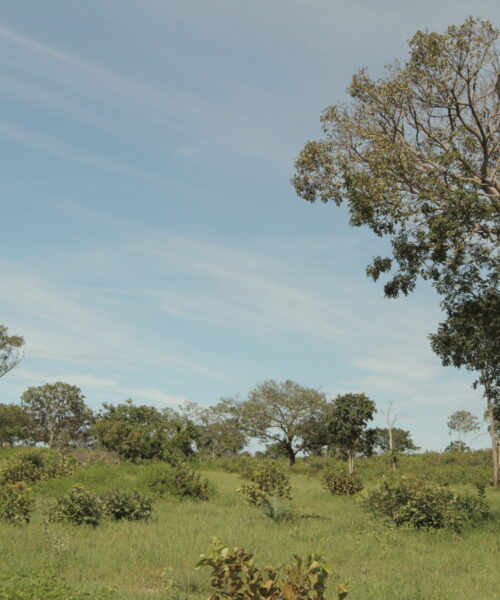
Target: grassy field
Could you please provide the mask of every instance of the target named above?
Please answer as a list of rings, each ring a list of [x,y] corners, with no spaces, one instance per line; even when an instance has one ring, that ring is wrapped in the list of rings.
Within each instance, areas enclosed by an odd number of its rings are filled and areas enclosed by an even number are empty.
[[[95,529],[68,525],[44,524],[43,513],[48,500],[79,482],[99,493],[116,486],[144,491],[149,465],[115,464],[99,464],[86,467],[69,477],[40,482],[33,485],[37,495],[37,508],[31,523],[22,529],[0,522],[0,572],[21,573],[37,571],[52,563],[59,577],[69,584],[94,594],[108,586],[116,588],[116,598],[127,600],[152,598],[205,599],[210,595],[209,571],[194,568],[200,554],[209,548],[214,535],[231,546],[242,546],[254,552],[258,565],[277,565],[291,560],[293,554],[305,555],[318,549],[332,568],[329,590],[334,597],[337,582],[349,582],[351,600],[497,600],[500,596],[499,572],[500,552],[500,493],[488,490],[488,500],[493,512],[493,519],[480,527],[457,534],[450,531],[410,531],[392,528],[365,512],[353,498],[333,497],[321,488],[318,477],[292,473],[293,508],[296,515],[291,521],[276,523],[261,514],[260,510],[247,505],[236,490],[242,482],[238,475],[213,467],[202,467],[203,473],[213,481],[217,489],[217,496],[206,502],[182,501],[166,498],[156,501],[154,519],[149,522],[105,522]],[[9,451],[0,451],[0,463],[11,455]]]

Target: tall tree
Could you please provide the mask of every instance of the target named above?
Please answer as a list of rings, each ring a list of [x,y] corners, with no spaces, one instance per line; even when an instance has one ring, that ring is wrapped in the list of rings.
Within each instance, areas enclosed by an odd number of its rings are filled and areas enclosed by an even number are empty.
[[[372,430],[367,430],[367,423],[372,420],[376,410],[375,403],[363,393],[347,393],[336,397],[333,403],[329,425],[329,432],[334,445],[342,451],[348,459],[348,470],[351,475],[354,470],[354,457],[359,452],[369,454],[373,445],[373,439]]]
[[[61,447],[82,442],[86,437],[93,418],[93,413],[85,403],[85,397],[78,387],[62,382],[58,382],[36,387],[30,387],[22,394],[21,405],[30,420],[31,435],[35,441],[45,443],[50,447]]]
[[[0,378],[17,366],[23,357],[22,348],[25,342],[21,336],[13,335],[8,335],[8,329],[4,326],[0,324]]]
[[[291,465],[295,464],[297,454],[306,447],[306,439],[310,437],[315,415],[319,416],[323,414],[326,399],[324,394],[312,388],[304,387],[295,382],[289,380],[280,383],[270,380],[259,384],[251,390],[246,401],[236,405],[238,415],[242,429],[249,435],[265,443],[278,443],[283,449]]]
[[[355,75],[349,88],[352,104],[331,106],[322,113],[324,139],[307,143],[296,162],[296,174],[293,180],[297,193],[307,200],[348,204],[351,224],[355,226],[367,225],[378,236],[388,236],[392,246],[392,256],[376,257],[366,271],[376,281],[383,272],[390,275],[383,289],[387,297],[411,293],[419,277],[431,281],[442,298],[448,322],[467,300],[477,303],[497,293],[499,273],[498,240],[500,229],[500,182],[498,176],[500,149],[500,69],[496,44],[499,33],[489,22],[469,18],[461,26],[450,26],[445,34],[418,31],[409,42],[410,52],[407,62],[389,65],[383,78],[373,81],[364,69]],[[491,384],[491,374],[498,371],[498,351],[484,344],[489,372],[480,376],[488,406],[493,407],[497,391]],[[492,318],[495,302],[486,302],[484,308]],[[476,370],[476,363],[463,360],[460,364]]]

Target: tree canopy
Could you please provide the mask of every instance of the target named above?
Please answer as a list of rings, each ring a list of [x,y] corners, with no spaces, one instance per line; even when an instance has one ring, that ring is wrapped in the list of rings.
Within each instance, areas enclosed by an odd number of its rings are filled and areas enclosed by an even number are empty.
[[[272,380],[268,380],[261,383],[251,390],[246,401],[234,404],[234,409],[240,420],[240,425],[243,431],[248,435],[266,443],[278,443],[283,449],[291,464],[295,463],[297,454],[306,447],[306,440],[311,434],[311,427],[314,427],[315,417],[320,417],[323,413],[326,399],[324,394],[312,388],[304,387],[295,382],[289,380],[280,383]]]
[[[85,403],[85,397],[78,387],[62,382],[58,382],[36,387],[29,387],[22,395],[20,404],[30,419],[31,435],[35,441],[46,443],[50,447],[61,447],[83,441],[88,433],[93,417],[93,413]]]
[[[368,269],[368,274],[376,280],[381,273],[392,271],[392,276],[385,286],[385,295],[392,297],[412,291],[419,276],[431,280],[442,294],[455,284],[457,276],[465,273],[474,274],[470,285],[491,287],[491,278],[498,275],[497,251],[500,226],[500,185],[497,172],[500,152],[499,107],[499,67],[496,46],[498,32],[490,23],[470,18],[462,25],[449,27],[445,34],[417,32],[409,42],[410,54],[406,63],[397,62],[387,67],[384,78],[372,80],[364,69],[353,76],[349,91],[353,104],[329,106],[322,115],[324,139],[307,143],[296,162],[296,173],[293,182],[299,195],[312,202],[320,198],[323,202],[348,203],[352,226],[368,225],[378,236],[390,236],[393,257],[376,257]]]
[[[441,296],[446,318],[432,338],[432,346],[444,363],[479,371],[490,413],[500,396],[498,382],[500,370],[498,346],[499,284],[500,181],[497,174],[500,157],[500,71],[497,44],[499,33],[489,22],[468,18],[462,25],[449,27],[444,34],[418,31],[409,42],[409,59],[389,65],[380,79],[374,81],[364,69],[354,75],[349,90],[352,103],[331,105],[322,114],[323,139],[308,142],[298,157],[293,182],[298,194],[308,201],[348,203],[351,225],[369,227],[376,235],[391,240],[391,256],[377,256],[367,268],[367,274],[375,280],[386,273],[385,296],[392,297],[412,292],[419,278],[430,281]],[[494,468],[494,480],[498,486],[498,462]],[[498,441],[492,440],[493,456]]]
[[[13,404],[4,404],[0,403],[0,448],[4,445],[8,445],[12,446],[21,442],[25,442],[29,439],[30,435],[29,427],[30,421],[28,416],[21,406]]]
[[[374,402],[363,393],[347,393],[336,397],[333,403],[328,428],[334,446],[340,449],[348,458],[349,474],[354,471],[354,456],[358,453],[370,454],[373,447],[373,437],[372,430],[367,430],[367,423],[372,420],[376,410]]]
[[[13,335],[8,335],[8,328],[0,324],[0,378],[17,366],[23,357],[22,351],[22,347],[25,343],[23,338],[21,336]]]
[[[115,405],[104,403],[103,408],[98,414],[92,432],[106,449],[117,452],[121,457],[133,460],[154,458],[174,462],[180,457],[187,457],[194,453],[193,443],[197,439],[198,431],[195,425],[188,419],[183,417],[171,409],[167,408],[160,410],[152,406],[142,405],[134,405],[130,399],[122,403]]]
[[[206,407],[193,403],[187,403],[184,410],[187,416],[195,423],[198,428],[197,446],[200,452],[210,453],[212,457],[238,454],[247,444],[247,437],[241,429],[237,415],[232,408],[232,400],[221,400],[218,404]]]

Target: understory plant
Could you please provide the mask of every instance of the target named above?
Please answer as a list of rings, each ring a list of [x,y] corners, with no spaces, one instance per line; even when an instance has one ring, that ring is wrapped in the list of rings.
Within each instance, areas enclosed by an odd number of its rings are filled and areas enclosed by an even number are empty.
[[[288,476],[271,464],[265,463],[255,467],[248,472],[246,476],[253,483],[250,485],[246,485],[239,487],[238,491],[244,494],[248,503],[258,506],[263,506],[267,500],[274,497],[285,500],[290,500],[292,499],[290,482]]]
[[[31,450],[23,454],[14,460],[10,461],[6,468],[4,468],[0,474],[0,483],[7,483],[14,484],[21,481],[28,482],[64,477],[72,474],[78,469],[79,465],[78,461],[73,457],[60,453],[54,453],[44,452],[37,450]]]
[[[260,568],[255,565],[253,555],[242,548],[235,548],[231,551],[225,544],[215,539],[209,553],[201,556],[196,568],[207,567],[211,569],[211,585],[214,590],[209,600],[220,600],[224,598],[231,600],[325,600],[325,589],[329,571],[320,555],[309,555],[304,559],[298,556],[294,556],[295,562],[290,565]],[[347,593],[346,586],[340,585],[337,600],[346,599]]]
[[[460,532],[466,525],[475,526],[489,517],[489,511],[484,495],[484,486],[479,486],[478,495],[457,495],[447,487],[439,486],[410,475],[399,478],[392,478],[384,477],[380,480],[379,487],[368,493],[361,501],[363,506],[376,515],[386,517],[397,525],[406,525],[419,528],[423,527],[432,528],[450,528]]]
[[[34,506],[34,498],[31,489],[23,482],[19,482],[14,484],[9,484],[0,486],[0,519],[15,525],[24,525],[29,523]]]
[[[208,478],[202,478],[201,475],[193,470],[187,464],[182,464],[174,468],[167,465],[158,465],[149,476],[148,483],[149,488],[155,493],[160,496],[171,495],[181,499],[186,498],[191,498],[199,500],[208,500],[214,493],[214,489],[212,484]]]
[[[103,505],[99,498],[84,486],[77,484],[64,495],[54,500],[48,511],[48,520],[54,522],[66,522],[78,525],[89,525],[96,527],[102,519],[103,515]]]
[[[61,580],[60,576],[52,565],[48,565],[39,570],[26,573],[16,573],[8,572],[0,573],[0,600],[105,600],[117,598],[113,589],[108,588],[98,592],[88,593],[68,585]]]
[[[363,489],[363,485],[360,479],[354,474],[348,474],[337,469],[328,469],[323,472],[321,479],[322,486],[333,495],[353,495],[362,490]]]
[[[126,520],[130,521],[139,520],[146,520],[150,519],[153,508],[153,502],[151,498],[142,495],[137,492],[128,492],[116,487],[100,498],[102,505],[104,515],[113,520]]]

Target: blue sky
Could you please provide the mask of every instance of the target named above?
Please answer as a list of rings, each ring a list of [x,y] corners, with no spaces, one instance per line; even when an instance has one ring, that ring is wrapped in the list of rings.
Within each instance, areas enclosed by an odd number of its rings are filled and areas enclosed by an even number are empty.
[[[472,4],[453,0],[440,2],[288,0],[117,0],[76,2],[20,0],[0,4],[0,215],[0,322],[26,338],[26,356],[20,367],[0,380],[0,401],[16,403],[25,387],[60,380],[79,385],[92,408],[131,397],[136,402],[175,406],[187,400],[208,404],[238,393],[243,400],[253,385],[266,379],[291,379],[332,394],[364,390],[382,410],[393,400],[399,417],[398,425],[412,431],[417,445],[440,450],[449,442],[445,420],[453,410],[466,409],[479,416],[484,411],[480,394],[471,389],[472,375],[442,366],[430,350],[427,336],[441,319],[436,295],[423,284],[410,298],[384,300],[382,284],[374,284],[363,274],[366,264],[387,246],[366,230],[349,228],[344,208],[308,204],[296,196],[290,184],[294,160],[306,140],[319,136],[319,115],[325,106],[345,99],[351,74],[365,65],[376,76],[387,63],[406,54],[406,40],[418,29],[442,30],[467,18]],[[474,14],[498,24],[498,2],[483,0],[474,3]],[[487,446],[486,435],[474,445]]]

